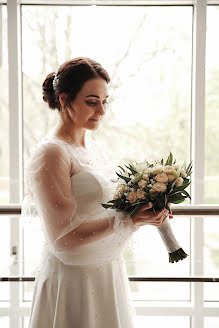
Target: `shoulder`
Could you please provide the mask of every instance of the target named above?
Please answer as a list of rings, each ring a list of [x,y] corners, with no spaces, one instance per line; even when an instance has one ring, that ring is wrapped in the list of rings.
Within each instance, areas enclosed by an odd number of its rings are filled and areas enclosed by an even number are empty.
[[[57,142],[55,142],[52,140],[41,140],[31,151],[31,155],[29,161],[29,165],[34,163],[38,164],[42,163],[46,164],[50,164],[56,167],[56,163],[64,162],[68,164],[70,167],[71,163],[71,162],[69,154],[66,148],[62,145]]]

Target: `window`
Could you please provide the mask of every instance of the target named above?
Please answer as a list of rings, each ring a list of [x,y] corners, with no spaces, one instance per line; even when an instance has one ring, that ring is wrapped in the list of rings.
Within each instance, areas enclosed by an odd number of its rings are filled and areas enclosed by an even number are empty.
[[[143,1],[140,5],[128,0],[112,5],[105,1],[99,1],[97,6],[70,0],[64,4],[60,1],[22,1],[18,6],[15,0],[6,5],[0,0],[0,100],[2,105],[0,125],[1,145],[0,187],[2,204],[19,203],[24,195],[22,174],[32,149],[57,122],[58,113],[49,109],[43,101],[41,87],[46,75],[57,70],[59,65],[70,58],[85,56],[99,61],[111,76],[109,104],[107,111],[95,136],[112,155],[118,165],[129,159],[141,160],[163,158],[171,151],[179,162],[195,160],[195,174],[191,188],[194,197],[191,203],[188,199],[183,205],[202,204],[218,207],[218,181],[219,173],[217,144],[218,140],[217,125],[219,124],[217,87],[219,79],[217,34],[219,6],[186,0],[176,1]],[[218,263],[219,231],[218,217],[201,215],[196,217],[186,214],[177,216],[171,222],[176,237],[190,256],[185,261],[172,265],[168,264],[168,254],[156,229],[151,226],[141,228],[136,234],[133,248],[127,248],[124,253],[128,276],[202,276],[217,277],[219,273]],[[137,311],[136,328],[148,326],[160,327],[161,323],[170,327],[174,326],[190,328],[217,328],[218,322],[219,283],[157,282],[130,282],[133,299]],[[24,227],[18,216],[1,215],[0,249],[4,250],[1,255],[0,276],[35,276],[38,266],[43,239],[42,231],[38,220]],[[0,326],[18,328],[27,327],[34,282],[0,283]],[[9,315],[10,304],[18,304],[21,310],[13,316]],[[20,257],[10,256],[14,246]],[[13,73],[18,82],[15,90],[13,83]],[[203,28],[206,33],[196,32],[198,26]],[[18,35],[16,43],[12,43],[12,35]],[[200,303],[202,308],[202,318],[199,311]],[[204,61],[206,48],[206,66]],[[14,17],[18,18],[17,25]]]

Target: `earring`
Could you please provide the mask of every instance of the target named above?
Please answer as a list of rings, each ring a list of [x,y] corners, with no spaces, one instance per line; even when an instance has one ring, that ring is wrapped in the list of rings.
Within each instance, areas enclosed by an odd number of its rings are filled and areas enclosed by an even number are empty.
[[[65,110],[65,109],[62,105],[61,110],[63,113]]]

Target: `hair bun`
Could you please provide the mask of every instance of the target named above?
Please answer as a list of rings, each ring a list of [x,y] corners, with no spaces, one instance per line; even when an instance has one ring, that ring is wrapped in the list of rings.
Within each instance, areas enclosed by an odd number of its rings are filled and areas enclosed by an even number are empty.
[[[55,95],[53,85],[53,81],[56,74],[54,73],[56,72],[53,72],[48,75],[43,83],[42,87],[43,93],[43,100],[48,103],[50,109],[55,109],[59,107],[59,103],[56,98]]]

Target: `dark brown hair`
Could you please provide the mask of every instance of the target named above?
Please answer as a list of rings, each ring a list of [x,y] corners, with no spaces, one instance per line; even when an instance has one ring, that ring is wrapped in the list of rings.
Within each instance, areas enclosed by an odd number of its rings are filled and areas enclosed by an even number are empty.
[[[55,79],[55,72],[48,74],[42,86],[43,100],[48,103],[49,108],[61,110],[61,105],[59,101],[59,94],[66,93],[67,97],[66,101],[66,105],[73,101],[85,82],[90,79],[99,77],[104,79],[108,83],[110,82],[110,78],[107,72],[101,65],[101,64],[87,57],[78,57],[65,62],[59,68]]]

